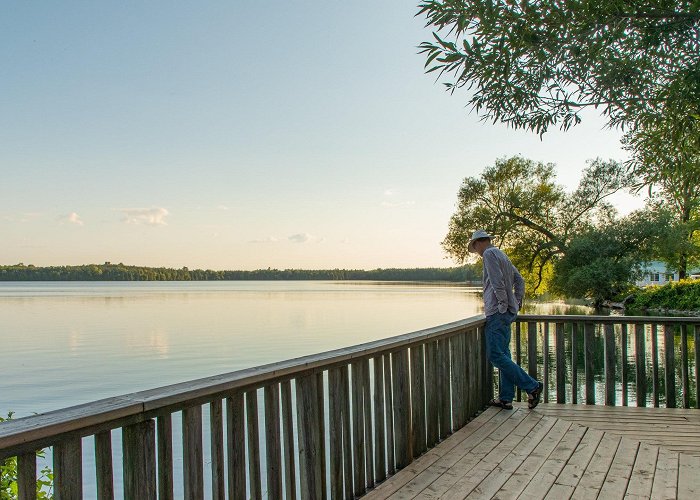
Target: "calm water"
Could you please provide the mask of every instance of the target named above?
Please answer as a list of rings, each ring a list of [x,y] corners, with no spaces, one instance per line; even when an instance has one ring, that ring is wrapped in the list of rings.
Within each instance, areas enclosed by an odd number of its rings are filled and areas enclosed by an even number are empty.
[[[11,410],[22,416],[113,396],[393,336],[462,319],[483,312],[479,290],[471,287],[362,282],[66,282],[18,283],[0,283],[0,348],[3,354],[0,381],[0,415]],[[580,312],[563,305],[541,304],[527,306],[528,312]]]

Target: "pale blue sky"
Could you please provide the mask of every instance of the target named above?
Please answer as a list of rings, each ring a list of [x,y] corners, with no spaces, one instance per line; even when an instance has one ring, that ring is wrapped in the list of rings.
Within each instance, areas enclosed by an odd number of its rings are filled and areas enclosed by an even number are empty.
[[[618,132],[604,129],[602,120],[594,114],[569,133],[551,132],[543,137],[483,122],[465,107],[465,94],[448,95],[431,75],[423,74],[424,59],[415,47],[432,36],[415,15],[414,1],[352,1],[52,2],[7,1],[0,22],[0,264],[66,265],[109,261],[137,265],[223,269],[420,267],[453,265],[440,248],[462,178],[477,175],[497,158],[517,154],[558,165],[560,182],[573,189],[588,158],[624,159]]]

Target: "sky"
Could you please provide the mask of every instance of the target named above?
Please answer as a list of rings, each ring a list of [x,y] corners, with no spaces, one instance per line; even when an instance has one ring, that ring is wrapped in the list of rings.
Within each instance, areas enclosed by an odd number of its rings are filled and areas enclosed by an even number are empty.
[[[498,158],[516,155],[557,165],[558,181],[573,191],[589,158],[624,160],[619,131],[606,129],[604,120],[594,113],[585,116],[582,124],[566,132],[551,131],[543,136],[483,121],[466,107],[467,95],[447,93],[433,75],[425,75],[417,45],[433,37],[413,3],[403,0],[309,1],[96,2],[67,0],[62,2],[6,1],[0,21],[0,264],[73,265],[107,262],[162,267],[214,269],[448,267],[456,264],[441,249],[462,180],[478,175]],[[622,195],[613,200],[624,214],[642,202]]]

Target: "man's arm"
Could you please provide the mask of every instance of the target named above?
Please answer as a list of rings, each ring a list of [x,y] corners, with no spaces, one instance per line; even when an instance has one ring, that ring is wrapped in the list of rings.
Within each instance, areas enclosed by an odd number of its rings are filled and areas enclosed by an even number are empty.
[[[525,281],[524,279],[515,266],[513,266],[514,276],[514,293],[519,309],[522,307],[523,300],[525,292]]]
[[[490,282],[496,296],[498,304],[498,311],[501,313],[505,313],[508,309],[508,298],[505,283],[505,281],[501,267],[499,264],[497,255],[494,252],[486,250],[482,256],[484,266],[488,274]]]

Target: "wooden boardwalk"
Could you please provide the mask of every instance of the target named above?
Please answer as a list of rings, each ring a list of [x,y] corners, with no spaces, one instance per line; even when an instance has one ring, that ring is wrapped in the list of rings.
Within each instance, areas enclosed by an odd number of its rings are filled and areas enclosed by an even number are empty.
[[[700,499],[700,410],[544,404],[531,411],[524,405],[517,404],[513,411],[489,408],[461,429],[367,494],[365,499],[464,499],[567,499],[623,499]]]

